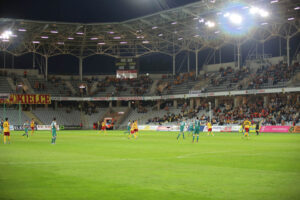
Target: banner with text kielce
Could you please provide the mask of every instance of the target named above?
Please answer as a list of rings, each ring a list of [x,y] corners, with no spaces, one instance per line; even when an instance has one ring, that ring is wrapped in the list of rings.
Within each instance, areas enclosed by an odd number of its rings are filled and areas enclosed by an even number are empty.
[[[51,104],[51,96],[48,94],[10,94],[9,98],[5,100],[1,100],[0,98],[0,104],[6,103],[7,104]]]

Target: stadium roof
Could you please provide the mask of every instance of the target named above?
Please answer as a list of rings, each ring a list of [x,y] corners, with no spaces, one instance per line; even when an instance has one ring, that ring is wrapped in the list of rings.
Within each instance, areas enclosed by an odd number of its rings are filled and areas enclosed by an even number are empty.
[[[241,3],[229,0],[203,0],[198,2],[138,18],[133,19],[121,22],[107,23],[78,23],[58,22],[38,21],[14,19],[0,18],[0,33],[9,30],[12,32],[10,39],[4,39],[0,40],[0,51],[5,51],[17,56],[30,52],[34,52],[43,56],[48,57],[64,54],[68,54],[83,58],[98,54],[116,57],[138,57],[147,54],[157,52],[163,53],[169,55],[175,55],[182,51],[200,51],[206,48],[212,48],[217,49],[225,45],[241,45],[249,40],[264,42],[274,37],[281,37],[285,38],[295,36],[300,31],[300,3],[296,0],[250,0],[245,3]],[[248,12],[253,6],[266,9],[270,15],[268,18],[260,18],[256,19],[256,24],[244,34],[235,35],[225,31],[220,22],[219,17],[225,15],[226,9],[243,9]],[[213,22],[215,26],[210,28],[207,26],[207,22]]]

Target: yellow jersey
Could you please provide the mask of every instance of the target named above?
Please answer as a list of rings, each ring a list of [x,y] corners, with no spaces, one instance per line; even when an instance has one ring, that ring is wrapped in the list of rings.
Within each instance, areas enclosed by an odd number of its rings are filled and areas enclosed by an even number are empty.
[[[106,126],[105,125],[105,122],[102,122],[102,127]]]
[[[212,126],[210,122],[207,123],[207,127],[208,129],[212,128]]]
[[[243,124],[244,126],[244,128],[250,128],[251,124],[252,123],[248,120],[245,120]]]
[[[5,121],[3,124],[4,132],[10,132],[9,126],[10,126],[8,121]]]
[[[35,126],[34,120],[33,122],[32,120],[30,126],[33,127]]]

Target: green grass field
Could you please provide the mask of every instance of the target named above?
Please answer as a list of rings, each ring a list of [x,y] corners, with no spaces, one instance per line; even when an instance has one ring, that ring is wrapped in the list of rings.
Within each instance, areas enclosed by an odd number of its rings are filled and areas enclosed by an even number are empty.
[[[11,137],[12,143],[8,145],[3,144],[1,135],[0,154],[0,199],[61,200],[128,199],[144,200],[149,199],[182,199],[187,200],[198,199],[209,199],[214,200],[223,199],[254,200],[300,199],[300,134],[264,134],[260,136],[252,135],[250,139],[242,139],[239,133],[217,133],[214,137],[201,134],[199,144],[191,144],[192,136],[188,137],[184,140],[176,141],[176,133],[140,132],[138,140],[129,139],[120,131],[113,131],[105,135],[101,135],[94,131],[58,131],[57,145],[50,145],[51,137],[50,132],[40,131],[28,140],[21,136],[21,132],[13,132]]]

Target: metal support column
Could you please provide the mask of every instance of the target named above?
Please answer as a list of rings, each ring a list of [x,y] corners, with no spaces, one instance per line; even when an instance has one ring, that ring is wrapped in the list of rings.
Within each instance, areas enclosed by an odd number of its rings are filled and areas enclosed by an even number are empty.
[[[241,66],[241,53],[240,44],[238,44],[237,47],[237,63],[239,69]]]
[[[191,52],[187,51],[187,71],[190,72],[190,53]]]
[[[287,39],[287,64],[290,65],[290,36],[288,36]]]
[[[173,76],[175,76],[176,70],[175,72],[176,62],[176,54],[173,54],[173,62],[172,60],[173,66]]]
[[[34,70],[35,68],[35,53],[33,51],[33,57],[32,66]]]
[[[83,68],[82,70],[83,66],[83,58],[81,57],[79,57],[79,71],[80,81],[82,81],[83,77],[82,78],[83,74],[82,75]]]
[[[195,53],[195,61],[196,73],[196,77],[198,77],[198,52],[200,51],[196,50]]]
[[[279,55],[281,58],[282,54],[282,48],[281,45],[282,47],[281,42],[281,37],[279,37]]]
[[[48,56],[45,56],[45,77],[47,81],[48,79]]]

